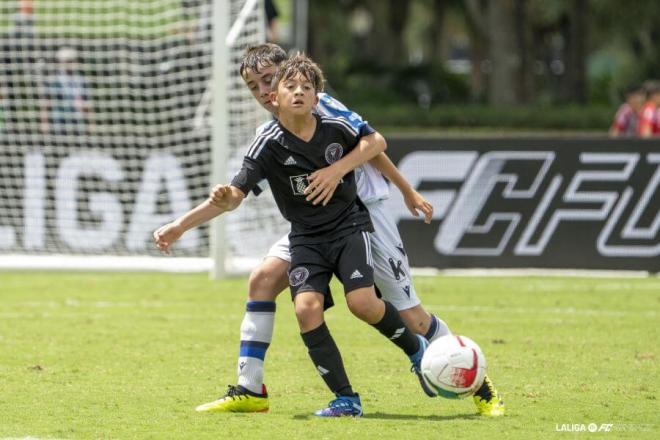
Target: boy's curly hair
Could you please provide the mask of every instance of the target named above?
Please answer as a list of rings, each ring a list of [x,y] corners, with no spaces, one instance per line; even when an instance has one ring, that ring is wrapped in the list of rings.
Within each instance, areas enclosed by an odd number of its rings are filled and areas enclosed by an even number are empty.
[[[272,85],[274,90],[280,82],[293,77],[298,74],[302,74],[305,78],[311,82],[315,89],[316,93],[322,92],[324,88],[325,79],[322,71],[319,66],[310,59],[307,55],[299,52],[280,64],[277,72],[273,78]]]

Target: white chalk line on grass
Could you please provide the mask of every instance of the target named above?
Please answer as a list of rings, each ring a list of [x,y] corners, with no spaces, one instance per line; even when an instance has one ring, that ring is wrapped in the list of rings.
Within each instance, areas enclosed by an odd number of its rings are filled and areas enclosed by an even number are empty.
[[[33,437],[29,436],[27,437],[6,437],[0,438],[0,440],[62,440],[64,439],[49,438],[51,437],[45,438]]]
[[[546,314],[569,315],[596,316],[626,316],[657,317],[656,311],[611,310],[599,309],[586,309],[569,307],[561,308],[541,308],[537,309],[531,308],[507,307],[485,306],[465,306],[441,304],[425,304],[425,308],[441,311],[453,311],[467,313],[483,313],[512,314],[522,314],[535,315]]]
[[[657,317],[657,312],[653,310],[638,311],[634,310],[613,310],[567,307],[533,308],[486,306],[475,305],[468,306],[445,304],[426,304],[425,306],[436,310],[461,312],[511,314],[523,314],[536,315],[545,314],[568,315],[601,316],[628,316]],[[156,309],[184,304],[189,305],[191,303],[168,303],[148,301],[133,302],[125,301],[116,302],[110,301],[97,301],[88,303],[75,300],[66,300],[62,302],[50,301],[31,301],[12,305],[12,307],[24,307],[38,309],[57,309],[70,310],[78,308],[91,308],[95,309],[118,308],[149,309]],[[40,312],[36,310],[30,313],[20,312],[0,312],[0,317],[13,318],[36,316],[47,318],[57,318],[67,316],[72,318],[81,316],[76,313],[58,313]],[[105,315],[98,314],[93,316],[101,317]],[[176,317],[185,315],[172,315]]]
[[[80,307],[101,308],[153,308],[176,307],[181,305],[191,303],[175,302],[170,302],[166,303],[157,301],[141,301],[137,302],[125,301],[101,301],[87,302],[74,299],[67,299],[63,301],[33,301],[19,302],[12,305],[16,307],[35,308],[76,308]]]
[[[0,319],[13,319],[28,320],[41,319],[72,319],[105,320],[109,319],[116,320],[116,316],[112,315],[104,314],[65,313],[22,312],[0,312]],[[193,321],[201,319],[199,314],[189,314],[185,315],[181,314],[157,314],[159,315],[144,316],[140,319],[145,320],[182,321]],[[218,316],[212,313],[211,317]],[[226,318],[230,315],[221,315]],[[238,319],[238,315],[234,318]]]

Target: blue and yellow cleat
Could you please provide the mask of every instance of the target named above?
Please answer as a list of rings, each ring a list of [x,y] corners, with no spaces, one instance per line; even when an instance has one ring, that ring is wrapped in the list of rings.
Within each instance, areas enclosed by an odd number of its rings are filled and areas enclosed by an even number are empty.
[[[352,417],[361,417],[363,414],[359,394],[356,393],[354,396],[337,396],[337,398],[330,402],[327,408],[322,409],[315,412],[315,415],[321,417],[343,417],[347,416]]]
[[[482,415],[492,417],[503,416],[505,413],[505,405],[499,392],[495,388],[488,376],[486,376],[482,385],[477,391],[473,397],[474,402],[477,408],[478,413]]]
[[[199,405],[194,409],[198,412],[240,412],[244,413],[261,412],[267,412],[269,408],[268,396],[266,390],[265,385],[262,385],[262,394],[254,393],[239,385],[235,386],[229,385],[226,394],[220,399],[205,404]]]
[[[432,397],[436,397],[437,395],[435,391],[428,385],[421,372],[421,362],[425,351],[429,345],[429,342],[422,335],[417,334],[418,341],[420,346],[418,352],[414,354],[409,357],[412,364],[411,371],[415,372],[418,378],[420,384],[423,390],[427,396]]]

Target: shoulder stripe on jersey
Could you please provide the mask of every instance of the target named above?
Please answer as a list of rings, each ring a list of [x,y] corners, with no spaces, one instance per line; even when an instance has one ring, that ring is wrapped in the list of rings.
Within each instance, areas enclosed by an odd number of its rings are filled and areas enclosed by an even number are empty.
[[[254,148],[263,141],[265,137],[268,137],[270,133],[274,130],[274,125],[271,126],[266,128],[254,138],[247,151],[246,156],[250,156]]]
[[[255,136],[257,136],[264,132],[267,128],[271,127],[276,121],[273,119],[270,120],[265,122],[258,126],[255,131]]]
[[[249,157],[253,158],[251,159],[256,159],[260,154],[263,149],[267,144],[269,140],[276,139],[280,136],[282,135],[282,131],[281,131],[278,126],[273,132],[272,134],[263,139],[259,146],[257,146],[255,150],[250,153]]]
[[[271,121],[271,125],[266,127],[258,134],[257,135],[251,144],[248,150],[248,154],[256,145],[262,141],[264,137],[269,137],[270,135],[278,125],[275,121]]]
[[[280,134],[281,132],[277,124],[273,124],[273,125],[265,130],[258,136],[255,139],[250,146],[246,155],[247,156],[253,158],[255,157],[255,151],[258,153],[268,140]]]
[[[348,123],[342,119],[340,118],[336,118],[322,117],[321,120],[322,123],[326,123],[337,124],[344,126],[351,133],[355,136],[359,135],[358,134],[357,130]]]

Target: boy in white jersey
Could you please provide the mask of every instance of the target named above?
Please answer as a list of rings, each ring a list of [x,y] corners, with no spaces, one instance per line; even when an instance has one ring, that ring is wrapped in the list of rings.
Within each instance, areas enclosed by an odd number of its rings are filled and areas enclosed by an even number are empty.
[[[406,205],[414,215],[424,214],[427,224],[432,218],[432,207],[403,177],[385,154],[381,153],[368,164],[356,169],[358,195],[369,211],[375,231],[371,236],[375,284],[383,298],[394,305],[410,330],[431,340],[450,333],[446,323],[424,310],[413,286],[407,257],[398,231],[383,202],[389,196],[389,188],[383,174],[402,191]],[[198,407],[198,411],[241,412],[268,411],[268,398],[263,381],[263,367],[266,352],[272,338],[276,296],[288,286],[288,268],[291,260],[288,237],[285,236],[273,245],[261,265],[250,274],[246,312],[241,328],[241,339],[238,364],[238,385],[229,387],[225,397]],[[257,101],[273,115],[277,117],[277,110],[270,101],[271,81],[279,64],[288,57],[278,45],[265,44],[248,49],[240,69],[241,76]],[[314,173],[309,177],[308,200],[325,204],[330,200],[338,183],[343,176],[361,163],[356,150],[329,166]],[[363,135],[360,142],[376,144],[385,143],[384,139],[356,114],[328,95],[320,92],[316,112],[321,115],[339,118]],[[503,403],[488,378],[475,397],[478,412],[485,415],[501,415],[504,411]],[[429,396],[435,395],[420,378],[420,383]],[[216,197],[212,191],[211,200]]]

